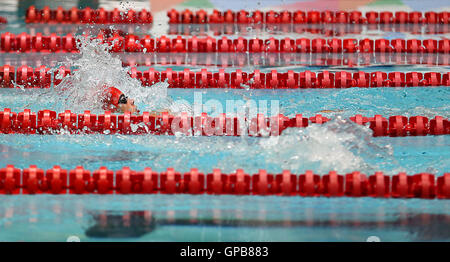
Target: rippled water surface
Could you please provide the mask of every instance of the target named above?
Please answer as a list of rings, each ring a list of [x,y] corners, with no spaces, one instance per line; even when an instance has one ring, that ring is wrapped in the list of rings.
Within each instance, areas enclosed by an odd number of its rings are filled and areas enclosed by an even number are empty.
[[[104,166],[114,170],[127,166],[135,170],[151,167],[158,172],[172,166],[181,173],[196,168],[206,173],[217,167],[228,173],[240,168],[252,175],[262,168],[276,174],[286,168],[298,174],[309,169],[323,175],[333,169],[342,174],[358,170],[368,174],[383,170],[389,176],[404,170],[409,173],[430,172],[439,176],[450,170],[450,136],[402,137],[372,137],[370,128],[352,123],[348,118],[356,114],[371,116],[378,114],[385,116],[398,115],[412,116],[421,115],[431,118],[437,115],[449,118],[450,92],[448,87],[373,88],[274,90],[226,89],[171,89],[164,83],[149,87],[141,87],[140,83],[127,75],[128,68],[123,67],[123,55],[112,55],[105,51],[106,46],[79,38],[83,42],[81,54],[0,54],[0,62],[18,65],[28,63],[33,66],[47,60],[52,66],[67,65],[78,70],[74,75],[63,79],[62,83],[47,90],[18,88],[12,89],[0,88],[0,109],[9,108],[16,113],[28,108],[36,112],[43,109],[49,109],[59,112],[68,109],[78,113],[88,109],[95,113],[101,112],[101,106],[97,103],[99,90],[105,85],[114,85],[135,99],[140,111],[156,111],[169,110],[174,114],[193,111],[196,103],[203,103],[201,111],[213,114],[218,110],[217,105],[225,110],[228,101],[240,101],[244,105],[254,103],[260,107],[267,105],[266,115],[272,107],[280,106],[278,112],[291,117],[299,113],[307,117],[320,114],[333,119],[324,125],[312,125],[303,129],[287,129],[278,137],[197,137],[145,135],[134,136],[118,135],[0,135],[0,167],[11,164],[24,169],[33,163],[44,170],[56,165],[69,169],[79,165],[91,170]],[[311,198],[289,197],[164,195],[130,196],[122,195],[4,196],[0,197],[0,241],[64,241],[70,236],[78,236],[83,241],[111,241],[120,240],[143,241],[365,241],[370,236],[377,236],[383,241],[450,241],[450,211],[447,200],[344,198]],[[416,65],[384,65],[378,61],[375,65],[357,64],[353,67],[330,65],[294,65],[279,57],[279,64],[248,65],[244,67],[233,64],[225,69],[229,72],[239,68],[250,71],[256,69],[266,72],[275,69],[281,72],[311,70],[390,71],[430,71],[447,72],[449,67],[426,64]],[[14,11],[0,11],[8,16],[10,23],[2,31],[35,33],[56,30],[75,33],[94,31],[98,28],[69,26],[60,27],[39,25],[24,25]],[[242,35],[263,37],[312,36],[307,34],[247,28],[238,32]],[[393,38],[411,36],[407,33],[380,29],[371,31],[364,27],[363,36]],[[166,26],[148,28],[144,26],[141,33],[165,34],[170,29]],[[173,70],[188,68],[195,71],[207,66],[179,64]],[[445,34],[418,34],[417,38],[443,38]],[[208,65],[208,70],[217,71],[220,65]],[[155,70],[165,69],[167,65],[155,64]],[[216,107],[207,106],[212,99]]]

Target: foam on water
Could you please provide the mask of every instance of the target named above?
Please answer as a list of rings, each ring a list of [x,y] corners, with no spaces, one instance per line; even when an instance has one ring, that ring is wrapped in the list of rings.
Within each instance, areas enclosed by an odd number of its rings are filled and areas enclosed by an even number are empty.
[[[283,169],[295,170],[299,170],[306,166],[320,172],[327,172],[330,170],[338,170],[341,172],[349,172],[355,170],[365,170],[372,172],[383,167],[379,164],[389,163],[393,166],[398,166],[393,156],[393,150],[391,146],[381,146],[376,142],[372,136],[372,130],[365,126],[358,125],[349,120],[337,116],[333,120],[321,125],[315,124],[303,129],[293,128],[287,129],[280,137],[271,137],[265,140],[261,140],[260,145],[267,153],[266,161],[275,163],[282,162]]]
[[[109,51],[112,47],[96,39],[91,39],[85,36],[76,36],[77,44],[80,51],[80,57],[73,60],[69,59],[60,65],[70,66],[76,70],[70,75],[63,78],[60,84],[47,92],[40,94],[40,99],[47,99],[53,102],[51,108],[56,111],[62,111],[66,109],[70,109],[74,112],[81,112],[85,110],[90,110],[93,112],[102,112],[102,101],[107,87],[112,86],[116,87],[129,97],[134,99],[139,109],[149,111],[164,111],[178,112],[178,108],[167,94],[167,90],[168,84],[164,82],[156,84],[150,87],[143,88],[138,80],[130,77],[128,73],[130,67],[123,67],[120,58],[113,56]]]
[[[358,125],[337,116],[335,119],[323,125],[313,124],[306,128],[301,129],[295,128],[290,128],[284,131],[281,135],[258,139],[258,143],[254,145],[242,141],[226,145],[228,149],[232,149],[232,154],[220,161],[218,165],[221,169],[231,171],[239,165],[245,169],[255,170],[262,162],[266,165],[273,166],[279,171],[285,169],[296,171],[303,171],[308,168],[321,173],[326,173],[331,170],[336,170],[340,172],[350,172],[356,170],[365,170],[365,172],[371,172],[388,168],[391,171],[399,168],[393,155],[393,150],[391,146],[381,146],[377,144],[372,136],[372,131],[367,127]]]

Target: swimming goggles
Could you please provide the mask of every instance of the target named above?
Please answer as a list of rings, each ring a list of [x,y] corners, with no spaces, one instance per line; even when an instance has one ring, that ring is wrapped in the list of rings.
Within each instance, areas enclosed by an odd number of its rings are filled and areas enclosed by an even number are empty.
[[[118,101],[118,104],[126,104],[127,102],[128,97],[123,94],[121,94]]]

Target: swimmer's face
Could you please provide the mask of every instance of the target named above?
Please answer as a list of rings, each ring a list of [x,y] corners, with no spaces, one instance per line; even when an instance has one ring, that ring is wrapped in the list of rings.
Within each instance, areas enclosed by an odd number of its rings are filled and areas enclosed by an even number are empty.
[[[126,103],[119,103],[118,106],[119,111],[124,112],[131,112],[132,114],[137,113],[139,113],[139,111],[134,103],[134,100],[130,98],[128,98]]]

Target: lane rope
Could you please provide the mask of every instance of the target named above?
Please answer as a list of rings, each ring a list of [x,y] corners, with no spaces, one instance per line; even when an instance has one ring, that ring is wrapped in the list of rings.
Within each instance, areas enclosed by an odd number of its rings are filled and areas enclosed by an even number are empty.
[[[0,114],[0,133],[7,134],[122,134],[136,135],[143,134],[168,135],[203,136],[240,136],[244,135],[255,136],[276,136],[281,134],[283,130],[290,127],[303,128],[313,124],[323,124],[331,120],[319,114],[308,118],[296,113],[295,117],[290,118],[281,114],[269,117],[259,114],[253,117],[228,116],[224,113],[214,117],[210,116],[206,113],[194,117],[185,113],[175,116],[166,112],[155,114],[144,112],[140,115],[133,115],[129,112],[122,114],[114,114],[108,111],[98,115],[93,114],[89,111],[80,114],[72,113],[70,109],[58,114],[54,111],[48,110],[42,110],[35,113],[28,109],[18,113],[12,112],[6,107]],[[394,137],[407,136],[443,135],[450,134],[450,122],[442,116],[436,116],[432,119],[422,116],[413,116],[409,117],[397,115],[386,118],[380,115],[372,117],[367,117],[359,115],[348,118],[356,124],[367,125],[373,132],[372,136],[390,136]]]
[[[267,67],[279,67],[294,66],[298,67],[309,66],[343,66],[348,67],[348,70],[355,70],[362,66],[387,65],[420,65],[425,67],[436,66],[442,67],[450,65],[450,54],[431,54],[427,53],[411,54],[367,53],[349,53],[345,54],[335,53],[127,53],[115,53],[115,56],[122,60],[122,65],[134,67],[141,66],[166,66],[171,65],[180,66],[184,65],[197,66],[207,66],[247,68],[256,66],[255,65]],[[37,67],[44,65],[51,67],[55,67],[60,66],[60,62],[65,60],[69,54],[73,57],[81,54],[34,52],[36,53],[3,53],[0,57],[0,65],[10,65],[18,67],[22,65]]]
[[[284,170],[279,174],[272,174],[263,169],[255,174],[245,173],[243,169],[237,169],[235,173],[227,174],[222,173],[220,169],[215,169],[210,173],[205,174],[194,168],[185,173],[180,173],[169,167],[165,172],[156,172],[148,167],[140,171],[134,171],[127,167],[114,171],[102,166],[96,171],[89,171],[80,166],[70,170],[62,169],[59,165],[47,170],[40,169],[35,165],[20,170],[12,165],[8,165],[0,170],[0,194],[150,194],[189,194],[228,195],[271,195],[305,197],[358,197],[446,199],[450,199],[450,173],[446,173],[441,176],[436,176],[429,173],[422,173],[411,175],[402,172],[392,176],[386,175],[382,172],[376,172],[372,175],[367,175],[357,171],[342,175],[332,170],[327,174],[319,175],[309,170],[302,174],[293,174],[288,170]]]
[[[387,53],[391,54],[398,53],[442,53],[446,54],[450,53],[450,39],[390,39],[392,40],[382,38],[378,39],[333,38],[329,39],[323,38],[291,38],[287,37],[280,39],[272,37],[266,39],[241,37],[235,38],[222,37],[218,39],[210,36],[206,37],[184,37],[180,36],[172,37],[163,36],[156,38],[146,35],[141,36],[130,34],[123,36],[119,34],[114,34],[110,37],[106,34],[101,33],[95,38],[112,46],[110,51],[114,53],[128,52],[133,53],[168,53],[172,52],[181,53],[297,53],[331,53],[335,54],[344,53]],[[10,32],[1,33],[1,41],[0,52],[26,52],[53,52],[74,53],[79,52],[75,36],[69,33],[63,36],[53,33],[46,35],[39,33],[33,35],[23,32],[17,35]]]
[[[126,23],[133,24],[148,24],[153,22],[153,18],[151,13],[145,9],[138,11],[132,9],[125,11],[121,11],[116,8],[110,11],[105,10],[104,8],[94,9],[87,7],[81,10],[75,7],[70,9],[66,9],[59,7],[55,9],[50,9],[47,5],[42,9],[38,9],[33,5],[26,10],[25,23],[71,24],[122,24]]]
[[[167,11],[169,23],[198,24],[218,24],[222,23],[237,24],[331,24],[339,23],[362,24],[449,24],[450,20],[449,12],[445,11],[439,12],[420,12],[416,11],[410,12],[399,11],[394,13],[388,11],[380,12],[371,11],[363,13],[359,11],[321,11],[297,11],[291,12],[286,10],[279,12],[271,10],[264,12],[258,10],[252,11],[241,10],[236,12],[229,10],[222,12],[218,10],[214,10],[209,14],[203,10],[198,10],[195,13],[188,9],[180,12],[174,9]],[[153,21],[151,13],[144,9],[137,11],[132,9],[125,11],[121,11],[116,8],[111,11],[101,8],[94,10],[88,7],[81,10],[73,6],[70,10],[59,7],[55,9],[51,9],[47,6],[39,10],[33,5],[26,10],[25,23],[95,23],[99,24],[118,23],[152,23]]]
[[[329,24],[325,26],[318,24],[249,24],[169,24],[166,33],[169,35],[192,35],[203,36],[208,35],[212,36],[231,35],[254,35],[260,33],[265,33],[269,35],[290,34],[305,34],[305,33],[330,37],[342,37],[346,35],[354,35],[353,37],[360,38],[369,31],[378,31],[378,35],[381,36],[385,33],[390,33],[394,32],[401,33],[408,33],[415,36],[428,35],[435,37],[439,35],[450,33],[450,24],[380,24],[376,25],[350,24]],[[109,28],[110,24],[64,24],[58,23],[52,24],[34,23],[25,25],[29,32],[54,32],[61,35],[70,33],[74,34],[78,32],[88,32],[95,35],[105,31],[111,31],[123,36],[129,33],[141,36],[152,29],[153,24],[139,24],[139,28],[134,24],[114,24],[114,28]]]
[[[238,24],[331,24],[338,23],[363,24],[450,24],[450,12],[444,11],[438,13],[430,11],[422,13],[417,11],[409,12],[399,11],[394,13],[389,11],[385,11],[381,12],[371,11],[363,13],[359,11],[321,11],[309,11],[305,12],[300,10],[291,12],[286,10],[279,12],[271,10],[265,12],[257,10],[253,11],[242,10],[235,12],[228,10],[222,12],[216,9],[209,13],[203,10],[199,10],[194,13],[192,10],[186,9],[181,12],[171,8],[167,13],[169,19],[169,23],[200,24],[208,23],[213,24],[219,23]]]
[[[331,72],[326,70],[318,72],[307,71],[297,72],[290,70],[286,72],[279,72],[275,70],[265,73],[258,70],[251,72],[246,72],[239,69],[231,72],[226,72],[225,69],[220,69],[216,72],[211,72],[204,68],[199,71],[192,71],[187,68],[182,71],[175,71],[170,68],[163,71],[157,71],[153,68],[142,71],[133,66],[129,71],[130,76],[139,80],[143,86],[151,86],[157,83],[167,81],[169,88],[228,88],[241,89],[245,88],[256,89],[287,89],[310,88],[347,88],[358,87],[363,88],[396,87],[435,86],[450,86],[450,72],[445,73],[435,72],[385,72],[381,71],[369,72],[360,71],[356,72],[344,71],[337,71]],[[0,88],[12,88],[16,87],[31,88],[49,88],[53,85],[58,85],[64,77],[73,73],[68,67],[62,66],[55,70],[45,66],[33,68],[26,65],[19,66],[16,70],[15,66],[5,65],[0,67]]]

